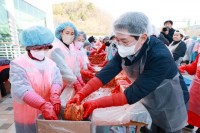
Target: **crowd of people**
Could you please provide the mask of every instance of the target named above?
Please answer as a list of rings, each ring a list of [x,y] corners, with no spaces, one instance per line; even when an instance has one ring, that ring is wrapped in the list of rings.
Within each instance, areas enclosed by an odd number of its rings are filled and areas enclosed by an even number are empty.
[[[78,31],[77,27],[71,22],[67,21],[58,25],[55,31],[55,35],[47,28],[40,26],[34,26],[26,29],[22,32],[21,39],[22,45],[25,46],[27,52],[22,56],[15,59],[9,64],[10,72],[11,94],[13,99],[15,127],[17,133],[35,133],[37,129],[36,124],[36,119],[40,113],[46,120],[58,120],[58,116],[61,112],[61,101],[60,97],[64,91],[70,88],[74,90],[74,96],[66,104],[74,103],[79,105],[83,99],[110,81],[123,70],[131,82],[130,86],[126,88],[124,92],[114,93],[111,95],[83,103],[84,111],[84,116],[85,120],[96,108],[103,108],[113,106],[120,106],[126,104],[133,104],[139,101],[146,107],[152,119],[152,125],[150,130],[145,128],[143,130],[144,133],[181,133],[184,127],[192,129],[196,126],[199,127],[196,132],[200,133],[200,109],[199,89],[200,79],[199,54],[200,40],[196,37],[189,38],[185,34],[183,30],[172,28],[173,22],[170,20],[165,21],[163,26],[158,34],[153,34],[152,25],[148,17],[144,14],[140,12],[129,12],[120,16],[113,24],[113,30],[112,35],[103,37],[98,40],[93,36],[88,37],[84,31]],[[106,60],[98,66],[104,68],[94,76],[94,69],[89,59],[93,55],[106,56]],[[189,92],[182,75],[185,71],[194,76]],[[87,83],[83,80],[82,76],[91,78]]]

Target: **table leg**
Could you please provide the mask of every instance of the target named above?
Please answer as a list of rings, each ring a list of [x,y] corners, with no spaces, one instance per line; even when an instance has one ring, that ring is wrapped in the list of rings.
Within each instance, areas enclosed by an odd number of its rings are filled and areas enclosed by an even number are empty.
[[[136,133],[140,133],[140,130],[141,126],[136,126]]]
[[[129,126],[126,126],[126,133],[129,133]]]

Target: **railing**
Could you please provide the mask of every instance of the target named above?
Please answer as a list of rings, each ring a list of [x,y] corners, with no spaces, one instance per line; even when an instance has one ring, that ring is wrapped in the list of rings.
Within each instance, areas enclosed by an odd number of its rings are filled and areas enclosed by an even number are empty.
[[[25,54],[25,48],[22,46],[18,45],[4,44],[0,44],[0,58],[4,58],[12,60],[17,57],[23,54],[24,52]]]

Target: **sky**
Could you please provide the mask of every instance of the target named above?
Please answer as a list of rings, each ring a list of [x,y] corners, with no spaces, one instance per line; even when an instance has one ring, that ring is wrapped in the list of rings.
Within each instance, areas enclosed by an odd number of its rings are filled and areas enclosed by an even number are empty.
[[[166,20],[181,21],[190,19],[195,20],[200,20],[200,14],[199,16],[200,10],[200,1],[198,0],[84,0],[87,1],[92,2],[96,6],[107,11],[110,14],[116,19],[122,14],[129,11],[139,11],[144,13],[148,16],[152,23],[158,27],[162,26],[164,21]],[[72,0],[53,0],[54,3],[56,3],[68,1],[74,1]]]

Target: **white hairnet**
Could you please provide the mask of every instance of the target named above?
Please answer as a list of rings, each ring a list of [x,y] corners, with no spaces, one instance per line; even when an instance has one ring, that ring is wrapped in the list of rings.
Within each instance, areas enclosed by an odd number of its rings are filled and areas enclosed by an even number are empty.
[[[173,33],[178,33],[182,35],[183,37],[186,36],[184,30],[180,29],[177,30]]]
[[[149,37],[151,30],[151,25],[147,16],[141,12],[128,12],[122,15],[115,21],[113,26],[115,34],[116,33],[127,34],[129,35],[140,36],[140,34],[147,33]]]

